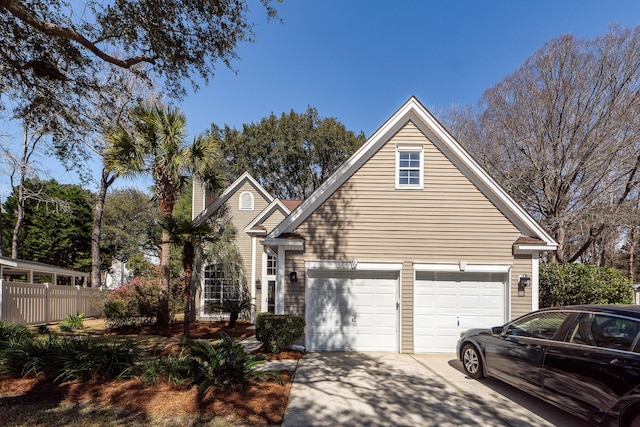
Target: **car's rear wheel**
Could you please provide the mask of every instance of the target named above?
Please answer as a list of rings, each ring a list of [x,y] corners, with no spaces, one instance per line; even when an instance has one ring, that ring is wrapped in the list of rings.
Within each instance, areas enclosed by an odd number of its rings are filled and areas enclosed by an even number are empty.
[[[467,344],[463,347],[462,354],[462,359],[463,367],[466,373],[471,377],[475,379],[479,379],[484,378],[483,363],[479,352],[476,347],[472,344]]]
[[[640,405],[636,404],[625,409],[622,414],[619,425],[622,427],[640,427]]]

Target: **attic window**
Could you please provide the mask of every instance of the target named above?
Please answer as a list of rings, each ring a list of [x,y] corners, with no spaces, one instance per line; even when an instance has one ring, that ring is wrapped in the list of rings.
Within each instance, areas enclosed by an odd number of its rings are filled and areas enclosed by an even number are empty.
[[[241,194],[239,200],[239,209],[242,210],[254,210],[254,197],[252,193],[247,191]]]
[[[424,162],[423,161],[423,150],[422,145],[410,145],[404,146],[400,145],[396,147],[396,181],[395,185],[396,189],[423,189]]]

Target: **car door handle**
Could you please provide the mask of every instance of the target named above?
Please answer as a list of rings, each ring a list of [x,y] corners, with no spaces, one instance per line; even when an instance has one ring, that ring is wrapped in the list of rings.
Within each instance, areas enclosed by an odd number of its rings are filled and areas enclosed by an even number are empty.
[[[535,350],[542,350],[542,346],[538,345],[535,345],[531,344],[526,346],[526,349]]]

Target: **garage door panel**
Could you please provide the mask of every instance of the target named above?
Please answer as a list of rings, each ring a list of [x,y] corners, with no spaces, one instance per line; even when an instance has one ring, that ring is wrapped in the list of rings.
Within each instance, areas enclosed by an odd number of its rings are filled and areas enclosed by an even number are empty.
[[[334,327],[307,327],[307,333],[313,337],[313,349],[317,351],[346,351],[350,349],[354,342],[354,338],[348,330],[341,334],[336,333]]]
[[[397,312],[396,308],[398,281],[398,272],[380,272],[309,270],[307,274],[306,316],[307,326],[307,347],[312,350],[397,351]]]
[[[415,353],[426,352],[449,352],[454,351],[460,332],[470,328],[495,326],[504,323],[506,302],[506,275],[501,273],[431,272],[416,272],[416,280],[414,284],[414,349]]]

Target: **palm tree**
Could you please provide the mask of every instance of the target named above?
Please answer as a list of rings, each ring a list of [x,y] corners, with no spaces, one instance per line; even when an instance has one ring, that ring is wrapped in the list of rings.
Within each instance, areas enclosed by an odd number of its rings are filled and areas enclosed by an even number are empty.
[[[173,245],[182,247],[182,265],[184,273],[184,323],[183,334],[185,338],[189,338],[189,326],[193,311],[194,303],[191,291],[191,282],[196,252],[205,242],[214,242],[218,239],[212,226],[207,222],[197,225],[188,219],[171,216],[166,219],[165,229],[169,232],[170,242]]]
[[[196,175],[210,185],[217,185],[216,167],[220,161],[219,147],[211,136],[197,136],[191,145],[186,145],[186,116],[171,106],[166,107],[159,104],[138,106],[134,111],[134,116],[137,122],[136,131],[131,134],[121,127],[112,136],[113,158],[119,159],[117,163],[112,165],[120,175],[129,176],[148,173],[152,175],[154,182],[154,191],[158,204],[163,226],[160,259],[160,287],[161,293],[159,310],[157,321],[159,326],[166,326],[170,323],[169,298],[171,240],[169,231],[166,227],[171,216],[177,199],[189,175]]]

